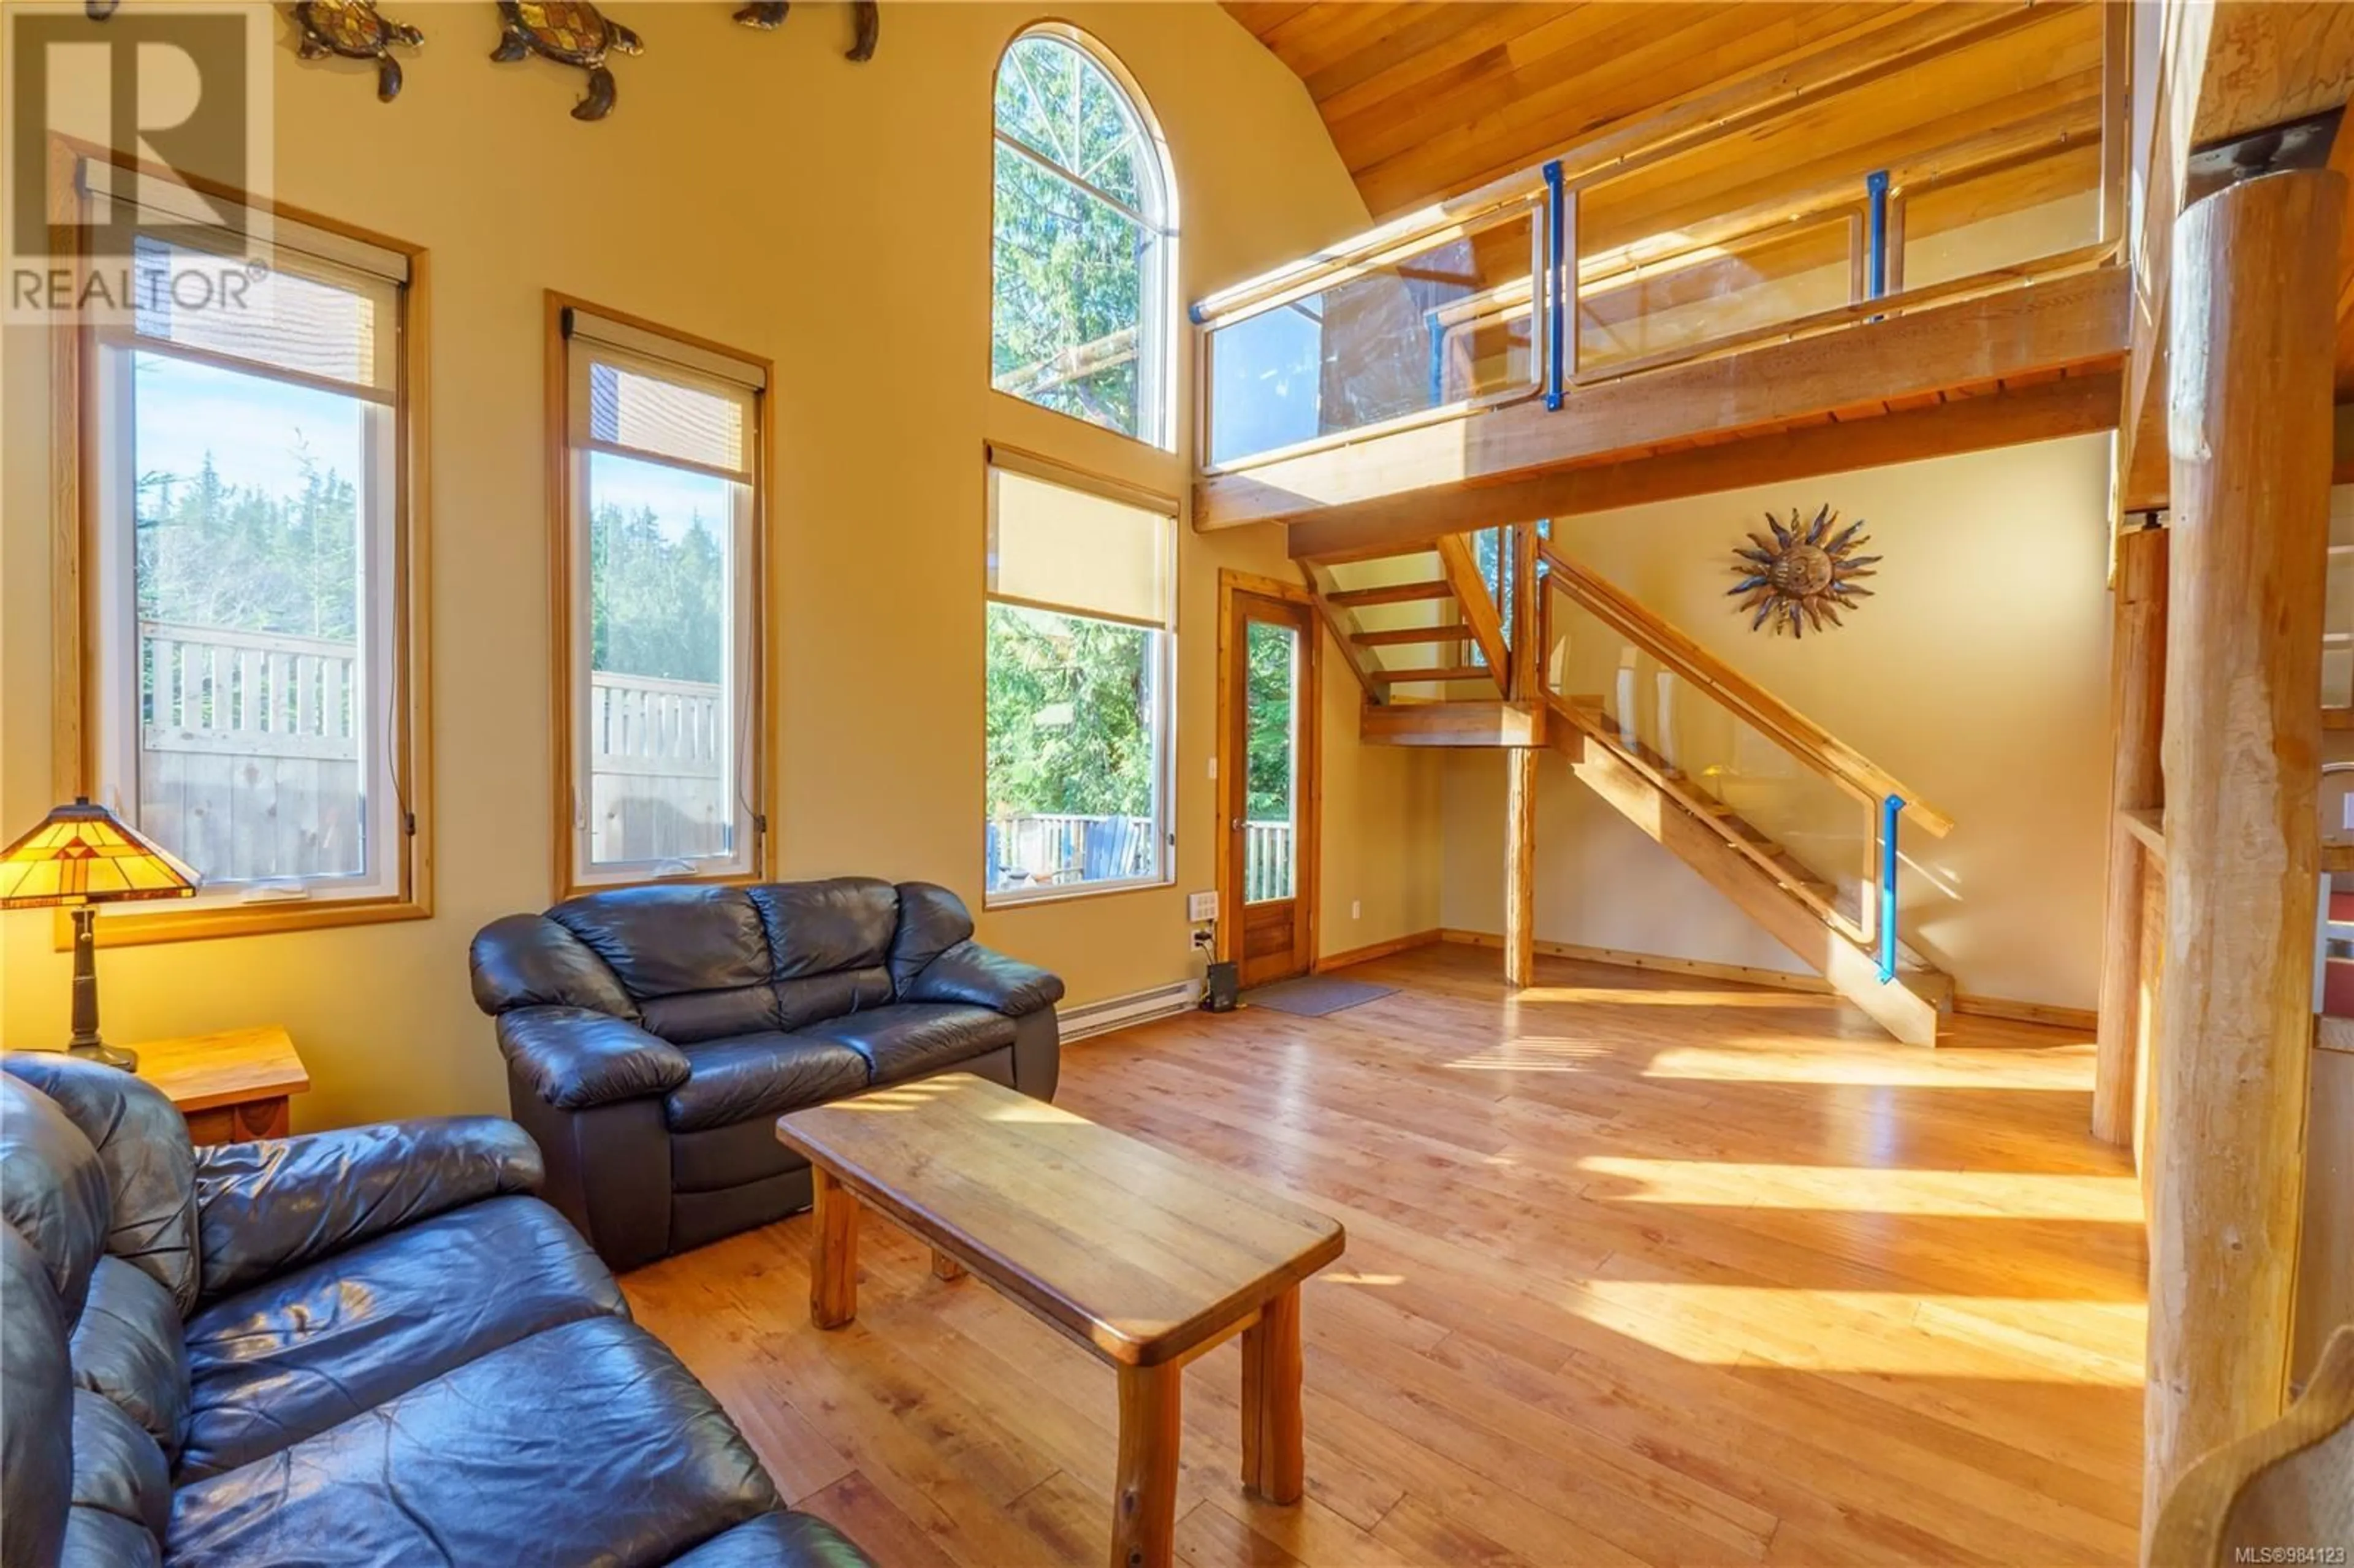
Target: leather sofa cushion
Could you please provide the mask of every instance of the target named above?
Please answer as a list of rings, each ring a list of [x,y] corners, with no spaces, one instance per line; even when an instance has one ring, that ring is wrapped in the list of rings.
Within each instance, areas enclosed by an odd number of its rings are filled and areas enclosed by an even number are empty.
[[[106,1179],[95,1149],[52,1099],[9,1075],[0,1075],[0,1219],[14,1227],[37,1255],[60,1302],[62,1319],[69,1330],[80,1315],[108,1224]]]
[[[894,1000],[888,971],[878,965],[819,975],[779,980],[773,988],[778,1001],[779,1022],[774,1026],[790,1032],[811,1022],[886,1003]]]
[[[0,1564],[56,1563],[68,1528],[72,1471],[71,1428],[72,1389],[69,1378],[68,1342],[59,1303],[40,1257],[13,1224],[0,1223]]]
[[[832,1042],[856,1051],[869,1065],[871,1082],[880,1084],[941,1071],[1013,1043],[1015,1021],[982,1008],[949,1004],[894,1003],[807,1025],[799,1032],[800,1038]]]
[[[870,1568],[870,1561],[826,1521],[808,1513],[782,1511],[763,1515],[735,1527],[673,1560],[673,1568]]]
[[[642,1007],[643,1027],[656,1035],[679,1046],[782,1027],[776,988],[765,980],[758,984],[726,990],[686,993],[647,1001]]]
[[[729,990],[759,984],[771,978],[769,939],[760,916],[743,888],[728,887],[653,885],[607,890],[572,899],[549,909],[547,916],[602,958],[637,1001],[689,992]]]
[[[159,1540],[168,1525],[173,1487],[162,1450],[133,1418],[102,1396],[86,1390],[75,1391],[72,1423],[74,1460],[72,1507],[99,1509],[137,1524]]]
[[[174,1298],[160,1282],[120,1258],[101,1256],[92,1275],[89,1298],[70,1340],[70,1361],[75,1384],[111,1401],[155,1441],[167,1460],[177,1458],[190,1403],[190,1377],[180,1317]]]
[[[483,1012],[494,1014],[531,1006],[578,1007],[634,1021],[638,1014],[618,975],[601,957],[562,926],[542,915],[517,914],[494,920],[477,933],[469,948],[470,982],[473,999]]]
[[[673,1132],[690,1132],[777,1114],[862,1090],[870,1081],[866,1057],[843,1044],[804,1035],[769,1033],[701,1044],[689,1048],[690,1078],[665,1097],[665,1117]]]
[[[196,1306],[200,1285],[192,1155],[183,1118],[165,1097],[134,1077],[58,1053],[21,1052],[9,1054],[5,1070],[50,1097],[96,1150],[108,1192],[109,1214],[103,1250],[157,1279],[172,1296],[181,1315]]]
[[[895,991],[904,992],[911,980],[942,953],[972,937],[975,929],[968,908],[955,894],[935,884],[912,882],[899,885],[900,917],[893,941],[888,968]]]
[[[483,1356],[264,1459],[180,1489],[166,1548],[176,1568],[322,1561],[320,1542],[333,1542],[333,1561],[355,1563],[642,1563],[661,1562],[779,1505],[758,1458],[710,1395],[658,1340],[620,1318],[599,1317],[547,1330]]]
[[[898,920],[897,895],[891,885],[872,878],[844,877],[813,882],[760,885],[746,890],[766,927],[777,980],[884,965]]]
[[[183,1484],[265,1457],[457,1367],[540,1330],[582,1319],[627,1314],[618,1286],[584,1241],[553,1209],[535,1198],[508,1195],[451,1211],[216,1302],[186,1324],[193,1404],[178,1476]]]
[[[60,1568],[162,1568],[162,1548],[156,1537],[143,1525],[100,1508],[73,1506],[65,1530],[62,1552],[54,1559]]]
[[[774,1117],[756,1117],[750,1119],[690,1132],[677,1133],[669,1138],[673,1194],[717,1192],[780,1175],[788,1171],[806,1169],[806,1160],[778,1139]]]

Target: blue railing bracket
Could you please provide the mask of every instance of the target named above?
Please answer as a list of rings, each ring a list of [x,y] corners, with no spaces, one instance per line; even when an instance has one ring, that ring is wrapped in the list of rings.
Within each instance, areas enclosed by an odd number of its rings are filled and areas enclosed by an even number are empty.
[[[1548,192],[1547,217],[1548,360],[1544,402],[1548,411],[1558,411],[1564,405],[1565,391],[1565,319],[1564,256],[1566,246],[1566,216],[1563,164],[1557,159],[1544,163],[1541,171]]]
[[[1881,840],[1879,849],[1879,913],[1877,924],[1878,969],[1881,983],[1892,983],[1896,974],[1898,942],[1896,924],[1899,824],[1905,802],[1902,796],[1892,793],[1882,803]]]
[[[1887,228],[1890,177],[1885,169],[1870,173],[1866,180],[1868,212],[1867,257],[1867,298],[1877,300],[1887,293]]]

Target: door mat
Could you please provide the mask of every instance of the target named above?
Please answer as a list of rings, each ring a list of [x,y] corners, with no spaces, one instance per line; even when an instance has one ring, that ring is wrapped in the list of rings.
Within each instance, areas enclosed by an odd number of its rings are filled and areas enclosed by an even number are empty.
[[[1284,980],[1241,992],[1240,1000],[1244,1005],[1262,1007],[1300,1016],[1322,1016],[1359,1005],[1394,993],[1394,989],[1362,981],[1308,976]]]

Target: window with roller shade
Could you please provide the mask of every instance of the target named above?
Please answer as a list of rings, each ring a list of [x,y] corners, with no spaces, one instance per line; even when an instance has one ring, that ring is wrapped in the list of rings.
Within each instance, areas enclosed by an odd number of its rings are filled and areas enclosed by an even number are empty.
[[[413,750],[423,711],[412,681],[408,403],[422,368],[407,363],[405,331],[414,254],[311,220],[219,222],[228,200],[89,160],[78,170],[83,199],[138,226],[124,309],[92,323],[85,343],[84,485],[89,503],[83,680],[90,791],[191,865],[203,880],[196,900],[136,917],[142,935],[210,934],[303,924],[314,910],[416,913],[422,895]]]
[[[759,874],[767,821],[762,807],[761,437],[767,365],[579,307],[562,310],[566,377],[565,487],[558,567],[563,580],[561,809],[565,885],[575,888],[660,879],[742,879]]]
[[[996,451],[988,472],[986,889],[990,904],[1165,884],[1173,863],[1170,810],[1174,680],[1174,503],[1101,487],[1043,463]]]

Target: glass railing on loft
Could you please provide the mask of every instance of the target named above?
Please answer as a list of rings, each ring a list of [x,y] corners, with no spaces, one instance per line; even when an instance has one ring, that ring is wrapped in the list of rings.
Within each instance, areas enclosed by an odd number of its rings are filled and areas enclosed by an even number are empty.
[[[1539,548],[1538,652],[1542,688],[1559,717],[1598,738],[1845,936],[1875,955],[1883,980],[1893,976],[1900,959],[1894,916],[1901,825],[1907,819],[1941,836],[1952,824],[1902,783],[1713,657],[1598,577],[1544,545]]]
[[[1278,291],[1206,335],[1205,371],[1213,413],[1208,428],[1209,460],[1214,467],[1445,411],[1461,411],[1533,392],[1540,384],[1543,304],[1541,200],[1524,199],[1370,254],[1358,263]]]
[[[1558,159],[1405,217],[1198,303],[1207,403],[1200,460],[1206,472],[1231,470],[1537,397],[1558,408],[1585,387],[1756,344],[1824,332],[2115,260],[2124,214],[2124,7],[1999,5],[1935,8],[1884,24],[1872,40],[1797,63],[1770,82],[1736,83],[1571,149]]]

